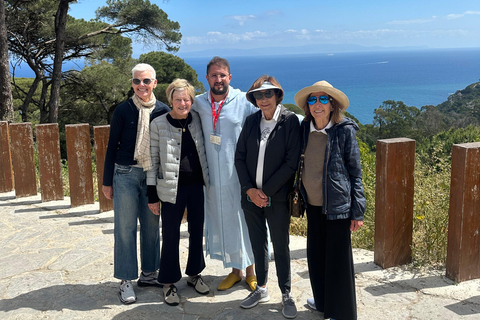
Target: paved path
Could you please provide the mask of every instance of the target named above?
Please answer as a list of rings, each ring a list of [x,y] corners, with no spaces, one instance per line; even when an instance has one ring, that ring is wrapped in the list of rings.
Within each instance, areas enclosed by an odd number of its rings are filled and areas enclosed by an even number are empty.
[[[164,304],[161,288],[139,288],[135,285],[138,302],[131,305],[123,305],[118,298],[118,281],[113,278],[113,211],[99,213],[98,204],[70,208],[70,199],[43,203],[39,195],[16,199],[13,192],[0,194],[0,319],[180,319],[184,320],[195,319],[284,319],[281,313],[280,292],[277,286],[274,262],[270,264],[269,284],[271,301],[249,310],[240,309],[239,304],[249,293],[244,280],[229,290],[221,292],[214,289],[228,272],[218,261],[206,259],[207,267],[202,274],[213,290],[206,296],[201,296],[186,284],[185,277],[177,284],[182,303],[175,308]],[[373,263],[373,252],[354,249],[359,319],[480,319],[480,279],[456,284],[444,277],[444,272],[411,272],[401,268],[381,269]],[[323,319],[322,314],[308,309],[305,304],[307,298],[311,296],[306,262],[305,237],[291,237],[292,265],[292,291],[298,307],[298,319]],[[181,261],[184,269],[187,250],[187,231],[183,225],[181,245]]]

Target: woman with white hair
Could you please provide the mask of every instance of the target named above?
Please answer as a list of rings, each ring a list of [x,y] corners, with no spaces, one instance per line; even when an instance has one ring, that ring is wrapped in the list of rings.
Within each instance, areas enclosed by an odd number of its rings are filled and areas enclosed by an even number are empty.
[[[363,189],[359,147],[356,139],[357,123],[342,115],[349,105],[349,101],[346,95],[326,81],[320,81],[297,92],[294,98],[297,105],[305,111],[305,118],[301,125],[302,143],[301,170],[299,174],[302,178],[301,192],[306,204],[306,210],[308,222],[307,231],[307,257],[310,280],[314,297],[307,299],[307,306],[324,313],[324,318],[348,320],[357,320],[354,268],[351,240],[351,233],[362,226],[366,205]]]
[[[159,266],[159,218],[150,211],[148,207],[146,176],[146,171],[151,169],[149,125],[151,120],[167,112],[169,108],[163,103],[156,100],[153,90],[157,86],[156,73],[152,66],[142,63],[135,66],[132,70],[132,85],[134,96],[116,107],[111,120],[109,140],[105,159],[103,183],[102,190],[106,198],[113,199],[114,215],[114,277],[121,280],[120,291],[120,300],[126,304],[135,303],[136,297],[131,281],[138,278],[137,243],[137,219],[140,223],[140,250],[142,272],[138,281],[138,286],[160,286],[156,279]]]

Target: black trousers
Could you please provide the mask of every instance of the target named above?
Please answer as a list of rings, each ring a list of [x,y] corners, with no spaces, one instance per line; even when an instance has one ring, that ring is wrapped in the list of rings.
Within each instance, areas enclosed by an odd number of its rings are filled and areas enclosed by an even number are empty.
[[[272,201],[271,207],[260,208],[251,202],[246,202],[242,203],[255,261],[255,269],[258,286],[266,285],[268,278],[268,267],[269,259],[268,252],[267,227],[266,222],[268,224],[270,235],[274,250],[275,263],[279,287],[282,293],[291,290],[290,252],[289,247],[289,236],[290,216],[286,202]]]
[[[310,280],[315,301],[316,307],[319,311],[324,312],[324,317],[345,320],[353,320],[357,319],[354,267],[353,256],[351,242],[350,219],[331,220],[327,220],[325,215],[321,213],[322,207],[314,206],[309,204],[306,211],[308,220],[307,235],[307,257]]]
[[[180,268],[179,253],[180,231],[180,227],[185,208],[187,208],[187,217],[189,237],[189,248],[187,264],[185,273],[190,276],[194,276],[200,273],[205,267],[205,262],[203,252],[204,201],[203,184],[199,183],[191,185],[183,186],[178,186],[178,190],[176,203],[162,202],[161,214],[162,224],[162,243],[160,267],[158,279],[159,283],[175,283],[180,280],[182,276]]]

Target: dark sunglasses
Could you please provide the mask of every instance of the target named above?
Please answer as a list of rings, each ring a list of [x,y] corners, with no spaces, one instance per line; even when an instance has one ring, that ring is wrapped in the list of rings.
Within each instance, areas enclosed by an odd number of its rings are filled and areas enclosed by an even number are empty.
[[[133,84],[138,85],[143,81],[143,82],[145,85],[149,85],[153,80],[154,79],[146,78],[142,80],[138,79],[139,78],[135,78],[133,79],[132,80]]]
[[[260,100],[264,97],[268,99],[269,98],[273,97],[275,93],[274,92],[273,90],[267,90],[264,92],[258,92],[260,91],[253,92],[253,96],[256,100]]]
[[[323,104],[327,104],[330,100],[329,96],[323,95],[322,96],[318,96],[318,101]],[[311,96],[307,98],[307,101],[309,105],[314,105],[317,101],[317,97],[315,96]]]

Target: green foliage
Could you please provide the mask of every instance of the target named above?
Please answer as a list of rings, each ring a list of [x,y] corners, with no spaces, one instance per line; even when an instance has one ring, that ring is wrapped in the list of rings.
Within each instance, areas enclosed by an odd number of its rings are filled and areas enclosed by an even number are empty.
[[[414,136],[414,132],[416,128],[416,117],[420,114],[420,110],[415,107],[408,107],[401,101],[397,102],[392,100],[384,101],[380,107],[374,111],[374,118],[373,123],[378,129],[378,134],[383,138],[412,137]]]
[[[453,145],[463,143],[476,142],[480,141],[480,127],[478,126],[471,125],[465,128],[452,128],[436,135],[425,138],[417,147],[417,151],[421,162],[439,171],[443,170],[443,161],[449,162],[451,158],[451,154]]]
[[[375,196],[376,174],[376,154],[370,150],[366,143],[359,141],[359,145],[361,154],[361,159],[363,183],[364,191],[367,205],[364,217],[364,225],[357,231],[352,234],[352,246],[369,250],[373,250],[374,246],[375,216]]]
[[[59,111],[59,123],[63,124],[84,123],[88,123],[94,125],[108,124],[114,109],[117,105],[128,98],[128,94],[131,88],[131,84],[129,80],[131,76],[130,70],[133,65],[133,61],[131,59],[128,68],[122,64],[114,64],[103,61],[86,67],[66,81],[65,85],[62,89],[62,106]]]
[[[164,47],[170,51],[177,51],[181,38],[178,22],[169,20],[167,14],[156,5],[147,0],[107,0],[107,6],[97,9],[97,20],[86,21],[68,16],[65,32],[65,45],[61,59],[65,61],[83,58],[93,59],[90,63],[95,60],[115,63],[121,70],[131,62],[131,37],[135,37],[147,45],[152,44],[158,47]],[[33,103],[40,109],[40,122],[44,122],[50,119],[56,119],[58,99],[51,103],[48,88],[52,83],[59,84],[58,77],[62,76],[62,86],[70,80],[74,81],[79,79],[71,71],[67,71],[62,74],[52,73],[56,46],[55,17],[59,4],[57,0],[20,1],[6,0],[6,23],[8,30],[8,38],[9,50],[15,60],[14,65],[25,61],[35,73],[35,78],[29,90],[25,90],[22,102],[22,120],[27,121],[29,105]],[[39,83],[42,83],[41,98],[31,101],[31,95],[37,91]],[[99,19],[104,19],[112,23],[103,22]],[[60,106],[66,105],[60,100]],[[103,109],[108,108],[104,102]],[[130,37],[122,37],[123,33]]]
[[[205,91],[203,84],[198,80],[198,76],[195,70],[187,64],[186,64],[184,60],[175,55],[163,52],[150,52],[139,56],[138,63],[148,63],[156,70],[156,78],[158,82],[157,87],[154,91],[156,98],[167,104],[168,102],[165,91],[168,86],[174,79],[179,78],[185,79],[196,88],[196,93],[201,93]]]
[[[127,32],[134,32],[136,36],[141,38],[147,44],[155,44],[162,43],[166,47],[168,51],[178,51],[179,47],[174,45],[179,43],[181,39],[180,27],[179,23],[168,19],[168,15],[155,4],[151,4],[149,0],[107,0],[107,6],[102,7],[97,9],[96,13],[98,19],[104,18],[109,21],[113,21],[113,26],[117,27],[121,26]]]
[[[440,112],[445,115],[445,120],[449,128],[450,127],[464,127],[471,124],[476,125],[480,125],[480,82],[472,84],[450,96],[448,100],[438,105],[437,107]]]
[[[299,236],[303,236],[306,237],[307,235],[307,219],[306,214],[302,217],[291,217],[290,230],[290,234]]]
[[[450,191],[450,167],[448,162],[439,158],[435,166],[424,164],[419,160],[416,161],[415,178],[414,215],[413,231],[412,254],[414,265],[423,266],[427,265],[432,266],[441,266],[445,263],[446,257],[449,201]]]
[[[21,108],[27,92],[31,86],[33,82],[33,78],[12,78],[12,84],[13,82],[12,91],[13,102],[14,116],[15,122],[22,122],[22,108]],[[28,121],[34,124],[40,123],[40,111],[38,107],[34,105],[30,109],[28,116]],[[39,101],[41,97],[42,85],[41,82],[36,89],[33,95],[33,101]]]
[[[284,104],[283,104],[288,110],[300,115],[305,116],[305,114],[303,110],[294,104],[286,103]]]

